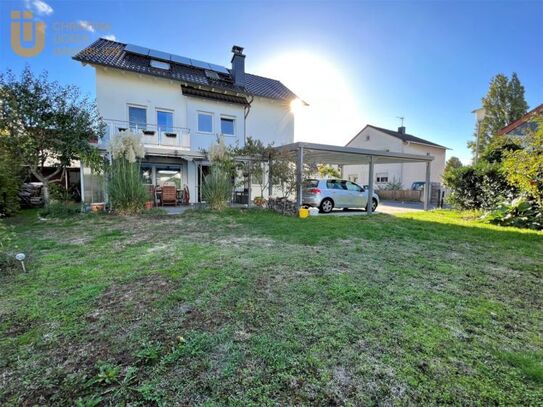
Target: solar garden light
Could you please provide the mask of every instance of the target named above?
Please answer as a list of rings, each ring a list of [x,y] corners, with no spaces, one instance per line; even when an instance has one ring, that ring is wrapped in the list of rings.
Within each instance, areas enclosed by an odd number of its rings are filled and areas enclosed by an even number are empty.
[[[24,273],[25,272],[26,274],[26,267],[25,269],[24,261],[26,257],[24,253],[19,253],[15,255],[16,260],[17,260],[21,262],[21,265]]]

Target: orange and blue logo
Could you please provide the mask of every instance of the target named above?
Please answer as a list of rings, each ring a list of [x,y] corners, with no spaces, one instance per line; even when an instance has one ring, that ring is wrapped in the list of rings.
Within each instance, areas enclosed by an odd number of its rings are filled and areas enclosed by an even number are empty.
[[[17,55],[25,57],[32,57],[37,55],[43,51],[45,43],[45,22],[33,22],[33,11],[26,10],[24,11],[11,11],[11,46],[13,50]]]

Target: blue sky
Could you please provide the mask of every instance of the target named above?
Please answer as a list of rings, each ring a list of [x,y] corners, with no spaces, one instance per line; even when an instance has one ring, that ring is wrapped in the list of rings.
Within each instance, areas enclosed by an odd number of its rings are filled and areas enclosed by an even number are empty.
[[[472,136],[474,121],[471,111],[478,106],[494,74],[517,72],[526,90],[526,100],[531,108],[543,102],[543,1],[459,2],[425,1],[336,2],[314,1],[283,2],[279,1],[222,2],[100,1],[3,1],[0,5],[0,69],[19,71],[27,64],[35,71],[48,70],[53,79],[78,85],[86,94],[95,95],[94,71],[71,60],[69,54],[101,36],[113,36],[118,40],[229,66],[231,45],[237,44],[245,47],[247,71],[280,79],[311,105],[300,114],[296,129],[296,139],[342,145],[367,123],[394,129],[400,124],[396,116],[404,116],[408,133],[451,147],[450,155],[456,155],[466,162],[471,158],[465,142]],[[9,39],[10,10],[32,8],[37,19],[46,23],[46,48],[40,55],[30,58],[18,57],[11,49]],[[92,23],[94,33],[87,24],[78,22]]]

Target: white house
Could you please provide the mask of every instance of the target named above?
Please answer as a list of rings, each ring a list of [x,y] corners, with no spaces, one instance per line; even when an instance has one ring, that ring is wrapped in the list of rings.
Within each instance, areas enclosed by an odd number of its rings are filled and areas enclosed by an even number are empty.
[[[422,155],[432,155],[434,159],[431,164],[431,183],[442,183],[441,179],[445,167],[446,147],[437,144],[406,133],[405,127],[399,127],[397,131],[389,130],[371,125],[367,125],[350,141],[345,146],[393,152],[406,153]],[[425,182],[425,163],[380,164],[376,162],[374,172],[374,181],[377,188],[383,187],[390,182],[400,182],[403,189],[410,189],[414,182]],[[346,165],[343,169],[343,176],[349,180],[363,184],[368,184],[368,166],[360,165]]]
[[[175,181],[180,187],[188,186],[191,204],[199,201],[202,178],[207,173],[209,164],[202,150],[207,148],[221,136],[228,145],[242,146],[248,137],[261,140],[265,144],[272,143],[276,146],[294,142],[294,117],[289,106],[297,96],[279,81],[251,74],[245,72],[245,56],[241,47],[233,46],[230,70],[222,66],[135,45],[100,39],[76,55],[73,59],[96,68],[96,98],[98,110],[108,126],[108,132],[100,142],[100,147],[105,148],[111,136],[128,129],[142,134],[146,155],[142,163],[142,172],[146,182],[158,186],[167,181]],[[102,190],[88,168],[82,168],[83,180],[83,201],[102,201]]]

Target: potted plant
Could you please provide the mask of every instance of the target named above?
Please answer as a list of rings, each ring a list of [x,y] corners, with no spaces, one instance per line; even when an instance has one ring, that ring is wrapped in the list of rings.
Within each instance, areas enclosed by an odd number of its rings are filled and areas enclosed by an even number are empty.
[[[255,205],[256,205],[260,207],[264,207],[265,203],[266,205],[266,200],[261,196],[256,196],[253,201]]]

